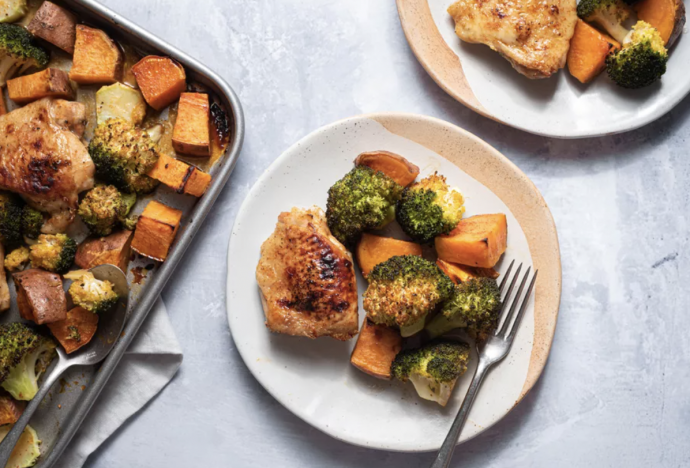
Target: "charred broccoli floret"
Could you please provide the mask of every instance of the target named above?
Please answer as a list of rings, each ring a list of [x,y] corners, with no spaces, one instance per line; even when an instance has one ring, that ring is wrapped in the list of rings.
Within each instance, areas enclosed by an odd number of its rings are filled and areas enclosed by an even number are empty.
[[[375,266],[368,277],[369,285],[364,294],[363,306],[371,320],[375,323],[400,327],[402,337],[411,336],[423,329],[427,315],[436,310],[439,305],[449,298],[453,291],[453,283],[435,264],[416,255],[394,256],[386,261]]]
[[[136,202],[136,194],[123,194],[115,187],[111,185],[99,185],[88,192],[79,205],[78,213],[82,220],[93,233],[100,236],[106,236],[110,234],[116,226],[125,223],[127,215]]]
[[[461,193],[447,185],[445,177],[435,174],[420,181],[405,189],[396,207],[396,218],[405,233],[417,242],[425,244],[431,242],[438,235],[447,234],[455,228],[460,221],[464,212],[464,199]]]
[[[29,401],[35,396],[38,390],[38,380],[55,356],[56,345],[51,339],[39,334],[32,329],[21,323],[0,324],[0,385],[17,400]]]
[[[147,132],[135,127],[124,119],[110,119],[97,126],[94,136],[89,145],[89,153],[96,167],[96,176],[125,192],[142,194],[152,192],[159,182],[147,175],[159,158],[158,148]]]
[[[465,343],[455,342],[434,342],[418,349],[403,351],[397,355],[391,366],[391,375],[404,382],[411,381],[420,397],[437,403],[444,407],[449,399],[457,379],[466,372],[470,354],[469,346]]]
[[[30,247],[30,260],[33,268],[41,268],[59,274],[64,274],[70,269],[74,262],[77,248],[76,242],[64,234],[43,234],[38,237],[38,242]]]
[[[7,192],[0,192],[0,241],[4,245],[10,247],[20,244],[22,242],[21,219],[23,202],[17,195]]]
[[[30,239],[37,239],[41,232],[41,229],[44,223],[44,218],[41,212],[32,208],[28,205],[25,205],[22,210],[21,221],[21,227],[22,235]]]
[[[28,264],[29,260],[29,249],[23,246],[16,249],[11,252],[5,257],[4,264],[4,268],[11,272],[16,272],[21,270]]]
[[[664,41],[657,29],[643,21],[638,21],[623,43],[623,49],[609,56],[606,65],[608,76],[621,87],[635,89],[650,85],[659,79],[665,73],[668,56],[668,52],[664,45]]]
[[[33,35],[24,28],[18,25],[2,23],[0,26],[0,86],[4,86],[6,81],[21,73],[33,67],[38,69],[45,68],[48,64],[50,58],[49,54],[46,50],[35,43]]]
[[[92,273],[87,271],[82,270],[65,275],[67,279],[74,279],[68,290],[74,304],[87,310],[94,313],[99,313],[108,311],[118,300],[118,296],[113,288],[113,284],[106,280],[97,280]]]
[[[17,468],[26,468],[33,467],[36,463],[40,455],[40,446],[41,442],[35,430],[29,425],[27,425],[14,448],[7,462],[6,467]],[[2,442],[12,428],[11,424],[0,426],[0,442]]]
[[[432,338],[436,337],[456,328],[464,328],[476,336],[484,337],[493,331],[496,327],[501,306],[501,300],[499,288],[495,280],[491,278],[480,277],[471,279],[456,286],[451,297],[443,306],[440,313],[426,326],[426,330]]]
[[[632,16],[632,10],[623,0],[581,0],[577,6],[577,11],[578,17],[587,22],[594,23],[604,29],[614,38],[622,43],[629,31],[622,24]]]
[[[342,179],[337,182],[329,189],[327,205],[327,221],[332,234],[347,247],[354,246],[364,231],[381,228],[394,219],[395,213],[395,203],[399,198],[403,188],[390,178],[381,172],[376,172],[367,166],[356,166]]]

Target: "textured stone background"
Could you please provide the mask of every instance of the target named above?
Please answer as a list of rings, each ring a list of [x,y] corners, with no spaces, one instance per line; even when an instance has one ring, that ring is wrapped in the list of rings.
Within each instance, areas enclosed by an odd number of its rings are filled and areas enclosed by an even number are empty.
[[[234,217],[247,191],[266,167],[289,145],[320,126],[355,114],[377,111],[404,111],[431,115],[457,124],[493,144],[529,175],[548,201],[558,226],[563,256],[563,300],[552,354],[540,382],[519,407],[488,432],[458,449],[454,466],[473,467],[677,467],[690,465],[690,365],[690,324],[687,255],[690,170],[687,148],[690,103],[687,99],[660,121],[625,135],[578,141],[560,141],[529,135],[480,117],[448,97],[426,74],[406,45],[393,0],[103,0],[107,5],[212,67],[234,87],[243,103],[247,124],[246,142],[237,169],[163,297],[186,356],[181,371],[163,393],[123,427],[86,464],[92,468],[123,467],[343,467],[414,468],[429,464],[430,454],[395,454],[351,447],[312,429],[273,400],[248,372],[234,348],[225,314],[225,282],[227,242]]]

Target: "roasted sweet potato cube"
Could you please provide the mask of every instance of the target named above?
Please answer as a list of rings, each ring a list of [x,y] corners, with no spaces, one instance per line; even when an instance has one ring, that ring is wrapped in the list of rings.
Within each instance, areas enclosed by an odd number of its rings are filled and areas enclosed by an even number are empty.
[[[209,157],[211,154],[209,100],[207,94],[197,93],[182,93],[179,101],[177,117],[174,127],[172,139],[173,147],[177,152],[193,156]]]
[[[147,56],[142,59],[132,67],[132,71],[136,79],[138,85],[148,104],[156,110],[161,110],[180,98],[181,93],[185,91],[186,87],[186,75],[183,66],[168,57],[152,56]]]
[[[507,220],[505,214],[486,214],[463,219],[450,234],[436,237],[435,244],[438,257],[444,261],[483,268],[493,268],[507,248]]]
[[[167,257],[168,252],[176,234],[182,216],[182,212],[167,206],[154,200],[148,204],[139,218],[132,243],[132,249],[142,255],[160,261],[164,261]]]
[[[210,184],[212,179],[211,175],[198,169],[199,168],[194,168],[194,171],[190,175],[184,187],[184,193],[197,197],[201,197],[205,192]]]
[[[34,17],[27,26],[27,29],[34,35],[54,45],[68,53],[73,54],[75,48],[77,17],[67,10],[51,2],[46,0],[37,11]]]
[[[355,160],[355,164],[359,166],[367,166],[378,172],[382,172],[403,187],[407,186],[415,180],[420,171],[419,167],[413,164],[403,157],[397,154],[386,151],[375,151],[360,154]]]
[[[26,402],[14,400],[5,390],[0,389],[0,426],[7,424],[15,424],[25,409]]]
[[[149,176],[161,182],[179,193],[183,192],[186,183],[189,177],[194,170],[194,167],[182,161],[175,159],[163,154],[161,154],[156,164],[148,173]]]
[[[211,176],[195,167],[181,161],[162,154],[155,165],[147,175],[161,182],[179,193],[183,193],[199,197],[204,194],[211,180]]]
[[[455,263],[447,262],[439,258],[436,262],[437,266],[456,284],[469,281],[471,279],[478,277],[474,268],[468,266]]]
[[[19,104],[26,104],[45,97],[49,97],[73,100],[75,97],[75,92],[70,83],[69,77],[66,72],[59,69],[49,68],[33,74],[18,77],[7,81],[8,94],[10,99]]]
[[[131,244],[133,237],[133,231],[123,230],[105,237],[88,239],[78,246],[75,261],[76,265],[83,269],[89,269],[102,264],[111,264],[120,268],[123,272],[127,271],[131,253]]]
[[[80,307],[76,307],[67,312],[66,318],[60,321],[48,324],[50,331],[63,347],[66,353],[69,354],[88,344],[96,333],[98,322],[98,315]]]
[[[76,29],[76,38],[72,68],[69,74],[70,79],[81,84],[111,84],[120,80],[122,76],[124,60],[123,52],[119,47],[104,31],[77,24]]]
[[[366,278],[372,269],[377,265],[384,262],[394,256],[409,255],[422,255],[422,250],[421,246],[412,242],[404,241],[396,239],[383,237],[365,233],[358,244],[356,250],[357,260],[363,276]]]
[[[571,75],[583,83],[588,83],[602,72],[606,66],[606,59],[612,53],[620,49],[620,44],[615,40],[579,19],[578,18],[575,31],[570,43],[570,48],[567,55],[567,63]]]
[[[396,356],[400,352],[402,345],[402,339],[399,330],[376,324],[366,318],[363,324],[356,344],[351,356],[351,364],[364,372],[377,378],[389,380],[391,378],[390,367]]]
[[[7,113],[7,109],[3,93],[0,93],[0,116],[4,115]]]
[[[60,275],[39,269],[29,269],[13,274],[14,281],[17,291],[17,302],[22,318],[33,321],[38,325],[56,322],[66,318],[66,299]]]

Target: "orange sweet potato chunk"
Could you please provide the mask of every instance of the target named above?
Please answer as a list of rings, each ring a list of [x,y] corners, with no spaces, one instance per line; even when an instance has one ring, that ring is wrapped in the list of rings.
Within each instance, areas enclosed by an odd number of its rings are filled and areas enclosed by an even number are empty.
[[[174,158],[161,154],[157,162],[148,174],[151,177],[163,183],[179,193],[183,193],[195,196],[200,197],[204,194],[211,180],[211,176],[195,167]]]
[[[397,154],[386,151],[375,151],[360,154],[355,160],[355,164],[369,167],[376,171],[382,172],[395,181],[404,187],[412,183],[416,178],[420,171],[419,167],[413,164],[403,157]]]
[[[73,14],[65,9],[51,2],[46,0],[37,11],[34,17],[27,26],[28,31],[34,35],[54,45],[68,53],[73,55],[76,38],[76,33],[77,17]]]
[[[210,116],[208,95],[201,93],[182,93],[180,97],[177,116],[174,127],[172,139],[173,147],[177,152],[193,156],[207,157],[211,156],[210,128]]]
[[[147,56],[132,66],[132,71],[136,79],[138,85],[148,104],[155,109],[160,111],[180,98],[181,93],[185,91],[186,87],[186,76],[184,68],[178,63],[168,57],[152,56]]]
[[[66,305],[66,299],[61,277],[56,274],[39,269],[29,269],[12,275],[17,291],[17,302],[21,317],[27,320],[31,320],[39,325],[51,323],[65,319],[67,310]]]
[[[212,179],[211,175],[198,169],[199,168],[194,168],[184,187],[184,193],[190,195],[197,197],[201,197],[206,191]]]
[[[154,200],[148,204],[139,218],[133,240],[131,246],[133,250],[142,255],[160,261],[164,261],[167,257],[170,248],[180,224],[182,212],[167,206]]]
[[[19,104],[26,104],[45,97],[49,97],[73,100],[75,97],[75,92],[70,83],[69,77],[66,72],[58,69],[50,68],[36,73],[15,78],[7,81],[7,86],[9,98],[13,101]]]
[[[133,237],[133,232],[128,230],[123,230],[104,237],[87,239],[78,246],[75,260],[75,264],[83,269],[89,269],[102,264],[111,264],[120,268],[123,272],[127,271],[131,253],[131,244]]]
[[[179,193],[183,192],[186,183],[190,175],[195,168],[182,161],[175,159],[163,154],[161,154],[157,162],[147,175],[161,182]]]
[[[507,248],[507,220],[505,214],[486,214],[463,219],[454,230],[447,235],[438,236],[435,240],[435,246],[439,258],[447,262],[484,268],[493,268]]]
[[[0,426],[7,424],[15,424],[25,409],[26,403],[22,401],[18,401],[13,399],[10,394],[0,388]]]
[[[66,353],[69,354],[79,349],[89,343],[97,331],[98,320],[98,315],[80,307],[76,307],[68,311],[65,319],[54,323],[48,324],[50,331],[63,347]]]
[[[390,371],[392,363],[402,347],[402,339],[399,330],[376,324],[365,318],[357,342],[351,356],[351,364],[362,371],[377,378],[388,380],[392,377]]]
[[[70,79],[80,84],[111,84],[120,80],[122,76],[124,60],[124,55],[119,47],[104,31],[77,24],[76,29],[76,40],[72,67],[69,74]]]
[[[648,23],[657,29],[665,42],[667,48],[670,48],[683,31],[686,20],[684,3],[683,0],[643,0],[634,4],[634,8],[637,13],[638,19]]]
[[[357,246],[356,252],[358,263],[364,277],[366,278],[373,268],[377,265],[389,259],[394,256],[407,255],[422,255],[422,249],[420,245],[414,243],[391,238],[383,237],[365,233]]]
[[[606,65],[606,59],[610,53],[620,49],[620,44],[610,37],[600,32],[580,19],[579,18],[576,25],[575,32],[570,43],[570,48],[567,57],[568,68],[572,76],[584,83],[588,83],[602,72]]]
[[[447,262],[439,258],[436,262],[437,266],[455,283],[457,284],[468,281],[478,276],[476,273],[474,268],[468,266],[455,263]]]

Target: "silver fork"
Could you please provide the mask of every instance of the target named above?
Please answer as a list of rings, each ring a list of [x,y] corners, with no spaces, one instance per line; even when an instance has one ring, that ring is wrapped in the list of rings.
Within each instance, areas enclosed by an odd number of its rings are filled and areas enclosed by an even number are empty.
[[[525,285],[530,275],[531,266],[527,269],[516,294],[511,303],[511,295],[519,277],[523,264],[520,264],[511,280],[510,275],[515,262],[513,259],[499,286],[501,294],[506,284],[510,281],[510,285],[504,297],[499,316],[499,325],[493,335],[488,338],[481,348],[477,347],[479,361],[474,375],[464,400],[446,438],[430,468],[448,468],[460,434],[482,382],[489,369],[508,355],[535,284],[538,271],[536,269],[514,320],[513,319]],[[510,302],[508,314],[504,317],[504,311]]]

